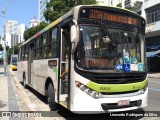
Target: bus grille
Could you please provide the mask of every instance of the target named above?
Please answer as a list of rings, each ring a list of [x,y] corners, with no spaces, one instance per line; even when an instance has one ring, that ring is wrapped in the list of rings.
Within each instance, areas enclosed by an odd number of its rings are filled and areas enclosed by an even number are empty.
[[[133,90],[135,91],[131,91],[119,92],[110,92],[112,93],[105,92],[101,92],[102,95],[115,95],[126,94],[138,92],[140,90]]]
[[[145,80],[146,79],[146,75],[138,75],[140,76],[136,75],[137,76],[133,75],[135,76],[130,75],[132,76],[126,75],[128,76],[97,76],[93,77],[92,82],[94,82],[100,84],[123,84],[132,83],[141,82]]]

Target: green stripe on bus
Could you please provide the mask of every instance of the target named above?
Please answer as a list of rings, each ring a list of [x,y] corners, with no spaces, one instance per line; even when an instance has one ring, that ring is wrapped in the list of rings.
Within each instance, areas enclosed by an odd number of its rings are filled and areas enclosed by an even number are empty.
[[[58,80],[58,71],[57,67],[53,67],[53,72],[55,72],[56,76],[56,80]]]
[[[145,81],[135,83],[123,84],[98,84],[90,81],[86,86],[89,88],[90,88],[98,92],[110,92],[108,93],[117,92],[124,92],[136,90],[139,90],[145,87],[147,83],[147,80],[143,80]]]

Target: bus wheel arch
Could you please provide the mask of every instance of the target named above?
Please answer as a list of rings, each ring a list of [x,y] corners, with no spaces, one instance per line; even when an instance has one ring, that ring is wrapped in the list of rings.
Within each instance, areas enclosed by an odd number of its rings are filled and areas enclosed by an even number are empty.
[[[53,86],[54,89],[54,85],[51,78],[49,76],[46,80],[45,84],[44,88],[45,86],[44,91],[46,97],[47,95],[48,89],[50,82]]]
[[[55,98],[54,85],[51,78],[47,78],[45,85],[45,94],[47,97],[48,102],[50,109],[54,111],[57,110],[57,103],[55,102]]]

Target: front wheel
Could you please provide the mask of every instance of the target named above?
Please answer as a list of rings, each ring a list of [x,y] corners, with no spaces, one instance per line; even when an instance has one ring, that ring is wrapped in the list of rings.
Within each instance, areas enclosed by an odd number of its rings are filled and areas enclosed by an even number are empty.
[[[27,88],[26,79],[25,75],[23,75],[23,84],[24,88]]]
[[[54,111],[57,110],[57,103],[55,101],[55,94],[54,89],[52,84],[50,83],[48,87],[48,91],[46,92],[48,92],[47,96],[48,102],[50,109]]]

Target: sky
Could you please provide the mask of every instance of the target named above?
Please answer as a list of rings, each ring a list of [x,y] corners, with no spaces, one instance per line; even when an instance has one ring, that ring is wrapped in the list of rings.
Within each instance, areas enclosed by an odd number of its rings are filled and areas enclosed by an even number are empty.
[[[29,27],[29,23],[32,18],[35,17],[36,17],[37,20],[38,18],[38,0],[0,0],[0,16],[1,16],[0,18],[0,36],[3,33],[4,19],[1,15],[1,11],[6,7],[6,20],[13,20],[18,21],[18,24],[24,24],[28,27]]]

